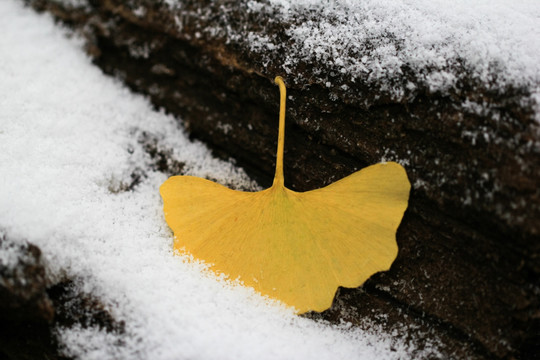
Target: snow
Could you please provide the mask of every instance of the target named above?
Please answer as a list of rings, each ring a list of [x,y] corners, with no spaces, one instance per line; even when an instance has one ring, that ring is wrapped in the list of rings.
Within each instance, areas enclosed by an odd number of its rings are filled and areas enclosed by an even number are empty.
[[[181,0],[168,0],[164,2],[181,16],[190,16],[196,19],[205,19],[199,31],[211,39],[222,36],[227,43],[247,50],[259,56],[252,56],[274,72],[278,69],[288,82],[303,86],[315,84],[331,89],[331,98],[359,98],[368,107],[379,99],[389,99],[396,102],[407,102],[424,93],[453,94],[471,86],[490,91],[505,93],[509,89],[525,89],[524,98],[538,108],[540,89],[540,3],[536,0],[402,0],[390,1],[368,0],[247,0],[220,5],[219,21],[215,21],[217,11],[184,11]],[[258,21],[252,24],[237,20],[249,15]],[[181,34],[185,30],[179,21],[177,29]],[[540,113],[536,112],[536,118],[540,123]]]
[[[212,158],[209,150],[200,143],[190,141],[181,125],[172,117],[154,109],[145,98],[133,94],[118,82],[103,75],[84,54],[81,41],[68,36],[69,32],[54,25],[50,17],[36,14],[13,0],[2,0],[0,4],[0,13],[6,15],[0,23],[0,215],[0,229],[14,241],[27,240],[41,249],[51,283],[67,277],[74,280],[79,291],[96,296],[116,320],[125,324],[125,332],[108,332],[98,327],[75,326],[55,329],[66,355],[84,359],[386,359],[408,358],[415,345],[380,331],[331,325],[296,316],[290,309],[261,297],[249,289],[208,274],[204,266],[184,256],[175,256],[172,251],[172,235],[164,221],[158,188],[168,175],[156,170],[141,140],[145,136],[153,139],[178,162],[184,163],[183,173],[210,178],[242,189],[254,189],[258,186],[231,163]],[[13,256],[2,249],[1,264],[13,263]],[[141,181],[131,190],[132,174],[139,174]],[[437,349],[425,349],[433,357]]]
[[[11,270],[16,269],[20,263],[26,263],[31,262],[31,258],[27,251],[27,244],[20,244],[9,240],[5,238],[4,232],[0,230],[0,271]],[[0,284],[2,284],[4,280],[3,278],[0,278]]]
[[[156,0],[156,6],[164,3],[175,15],[177,32],[187,31],[186,38],[190,38],[193,32],[198,39],[205,34],[210,38],[224,37],[227,43],[260,54],[262,64],[272,64],[272,72],[277,66],[287,77],[287,82],[302,85],[317,83],[333,90],[332,97],[336,99],[342,94],[362,99],[376,92],[381,99],[384,95],[397,102],[406,102],[424,92],[447,94],[459,90],[464,83],[503,93],[510,88],[526,90],[525,99],[540,109],[540,3],[536,0],[402,0],[390,1],[368,0],[251,0],[195,6],[180,0]],[[250,15],[259,20],[254,24],[247,24],[237,19]],[[198,19],[190,23],[192,27],[202,23],[200,28],[183,29],[186,18]],[[79,3],[84,4],[84,0],[53,0],[69,6]],[[301,76],[306,67],[310,69],[306,79]],[[540,112],[536,112],[536,118],[540,123]],[[145,10],[138,8],[135,15]],[[369,89],[368,94],[363,89],[366,85]]]
[[[457,84],[457,79],[454,73],[463,66],[467,71],[466,76],[474,78],[493,88],[502,89],[509,85],[530,87],[536,93],[540,91],[540,2],[533,0],[510,1],[506,0],[459,0],[450,2],[442,0],[361,1],[341,0],[323,2],[311,0],[269,0],[281,21],[293,23],[287,31],[294,45],[291,49],[283,49],[288,63],[292,65],[300,61],[321,62],[340,73],[370,81],[384,81],[397,99],[407,92],[407,85],[399,81],[405,68],[410,69],[420,83],[425,83],[432,92],[444,92]]]

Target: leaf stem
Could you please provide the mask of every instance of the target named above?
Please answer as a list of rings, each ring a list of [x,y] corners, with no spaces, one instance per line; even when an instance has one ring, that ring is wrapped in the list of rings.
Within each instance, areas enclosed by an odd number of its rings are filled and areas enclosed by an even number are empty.
[[[286,89],[285,84],[282,77],[278,76],[275,79],[275,83],[279,86],[280,94],[280,102],[279,123],[278,142],[275,175],[272,187],[279,186],[284,186],[283,163],[284,144],[285,128],[285,120],[286,98]]]

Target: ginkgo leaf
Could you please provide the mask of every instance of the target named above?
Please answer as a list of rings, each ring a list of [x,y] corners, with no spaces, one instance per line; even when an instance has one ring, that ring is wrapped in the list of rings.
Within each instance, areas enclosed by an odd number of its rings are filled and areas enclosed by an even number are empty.
[[[211,181],[191,176],[172,176],[159,189],[164,202],[165,219],[175,235],[174,248],[180,251],[185,251],[208,264],[213,271],[241,281],[261,293],[294,307],[299,314],[309,311],[322,311],[330,307],[338,286],[358,287],[375,273],[389,269],[398,252],[395,234],[408,203],[410,184],[403,166],[393,162],[372,165],[321,189],[304,192],[296,192],[285,188],[283,180],[283,157],[286,90],[282,78],[275,77],[281,93],[280,115],[276,172],[272,187],[258,192],[245,192],[232,190]]]

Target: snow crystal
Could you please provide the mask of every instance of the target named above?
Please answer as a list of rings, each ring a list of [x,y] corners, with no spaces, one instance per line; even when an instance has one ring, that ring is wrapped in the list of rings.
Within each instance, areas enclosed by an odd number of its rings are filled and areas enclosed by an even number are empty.
[[[4,232],[0,230],[0,269],[9,270],[7,271],[13,270],[21,263],[29,262],[31,258],[30,257],[27,252],[27,244],[15,242],[6,238]],[[0,279],[1,284],[2,279]]]
[[[224,36],[228,44],[235,43],[257,54],[264,65],[271,63],[287,74],[296,74],[288,78],[289,83],[308,84],[318,83],[333,90],[344,91],[348,96],[365,98],[364,86],[372,87],[371,93],[388,96],[395,101],[407,101],[423,91],[446,94],[463,83],[482,86],[489,90],[505,92],[508,88],[526,89],[530,100],[537,105],[540,92],[540,3],[535,0],[458,0],[454,1],[436,0],[363,1],[347,0],[249,0],[223,6],[219,21],[201,21],[206,26],[198,30],[212,37]],[[260,20],[252,27],[237,20],[238,12],[251,14]],[[166,4],[175,9],[183,3],[179,0],[167,0]],[[199,18],[211,15],[194,12],[190,16]],[[283,29],[283,33],[276,33],[274,29]],[[310,68],[309,74],[300,70]],[[345,84],[349,87],[345,91],[341,86]],[[183,31],[180,23],[178,31]]]
[[[14,0],[0,1],[0,13],[7,14],[0,23],[0,199],[0,227],[14,239],[26,239],[40,248],[50,278],[66,276],[76,279],[80,291],[97,297],[116,320],[125,324],[125,331],[116,333],[97,328],[70,327],[57,329],[58,337],[66,355],[86,359],[388,359],[408,357],[411,345],[382,332],[372,333],[330,325],[295,316],[290,309],[257,295],[253,290],[220,280],[207,273],[203,265],[172,253],[172,234],[164,221],[158,188],[168,175],[156,170],[140,138],[154,138],[159,146],[169,151],[170,158],[183,165],[183,173],[211,178],[246,189],[253,189],[257,186],[233,164],[215,159],[202,144],[190,141],[175,118],[153,110],[147,99],[133,94],[118,82],[104,76],[82,52],[80,41],[66,38],[66,31],[55,27],[51,18],[33,13]],[[2,249],[2,261],[9,262],[12,257]],[[140,182],[132,182],[135,173]]]
[[[538,87],[540,83],[540,4],[536,1],[477,1],[409,0],[385,2],[370,0],[360,2],[347,0],[322,2],[310,0],[270,0],[282,18],[293,23],[288,32],[296,46],[286,54],[291,61],[310,58],[334,67],[341,72],[356,76],[362,73],[368,73],[371,80],[390,79],[400,75],[404,66],[409,68],[434,91],[444,91],[456,81],[448,70],[460,65],[472,71],[471,76],[499,88],[509,84]],[[307,20],[298,20],[305,18],[306,14],[312,14]]]

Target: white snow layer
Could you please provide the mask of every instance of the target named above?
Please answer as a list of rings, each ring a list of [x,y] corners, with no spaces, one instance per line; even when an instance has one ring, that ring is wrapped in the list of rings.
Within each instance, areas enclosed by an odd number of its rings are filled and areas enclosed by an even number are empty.
[[[412,346],[383,333],[367,332],[342,326],[334,326],[295,316],[291,310],[266,300],[249,289],[219,280],[205,272],[203,266],[172,253],[172,235],[163,219],[162,203],[157,189],[167,176],[152,169],[150,158],[138,140],[143,132],[158,139],[160,144],[174,150],[172,156],[185,164],[184,173],[205,176],[246,188],[255,186],[243,172],[230,163],[214,159],[203,145],[189,141],[184,131],[172,117],[153,110],[147,99],[133,94],[116,81],[103,75],[83,53],[80,41],[68,38],[66,31],[55,26],[50,17],[35,14],[14,0],[2,0],[0,4],[0,140],[0,228],[12,239],[25,239],[40,247],[51,278],[60,279],[64,276],[77,279],[79,290],[97,296],[116,320],[125,322],[125,333],[108,333],[98,327],[58,329],[58,335],[67,355],[85,359],[383,359],[407,358]],[[143,180],[131,191],[122,191],[123,185],[132,183],[131,174],[138,171],[144,173]]]
[[[283,37],[263,30],[246,31],[242,28],[226,27],[227,40],[241,43],[267,60],[275,58],[267,54],[278,52],[281,60],[280,67],[289,76],[288,81],[303,84],[317,82],[331,89],[331,98],[338,98],[343,91],[350,96],[366,97],[361,91],[364,86],[376,86],[372,91],[398,102],[408,101],[424,91],[447,94],[461,86],[463,81],[468,84],[478,83],[487,90],[504,92],[509,88],[525,89],[529,94],[525,96],[536,109],[540,109],[540,2],[536,0],[396,0],[389,1],[370,0],[247,0],[246,12],[257,13],[266,12],[271,21],[284,24],[287,42],[283,44]],[[201,30],[212,36],[224,29],[221,24]],[[309,69],[309,79],[301,78],[297,70],[305,68],[306,63]],[[182,0],[165,0],[173,8],[181,8]],[[236,24],[224,11],[222,22]],[[540,123],[540,110],[534,116]],[[357,88],[355,82],[362,85]]]
[[[511,84],[519,86],[540,86],[540,3],[536,0],[401,0],[391,1],[369,0],[328,0],[269,0],[281,18],[293,23],[288,33],[296,44],[291,51],[290,61],[314,57],[325,64],[331,63],[340,72],[355,75],[367,73],[370,79],[391,78],[402,73],[402,67],[406,66],[424,78],[433,90],[443,90],[454,85],[456,77],[447,71],[454,66],[463,67],[473,73],[466,73],[498,88]]]

